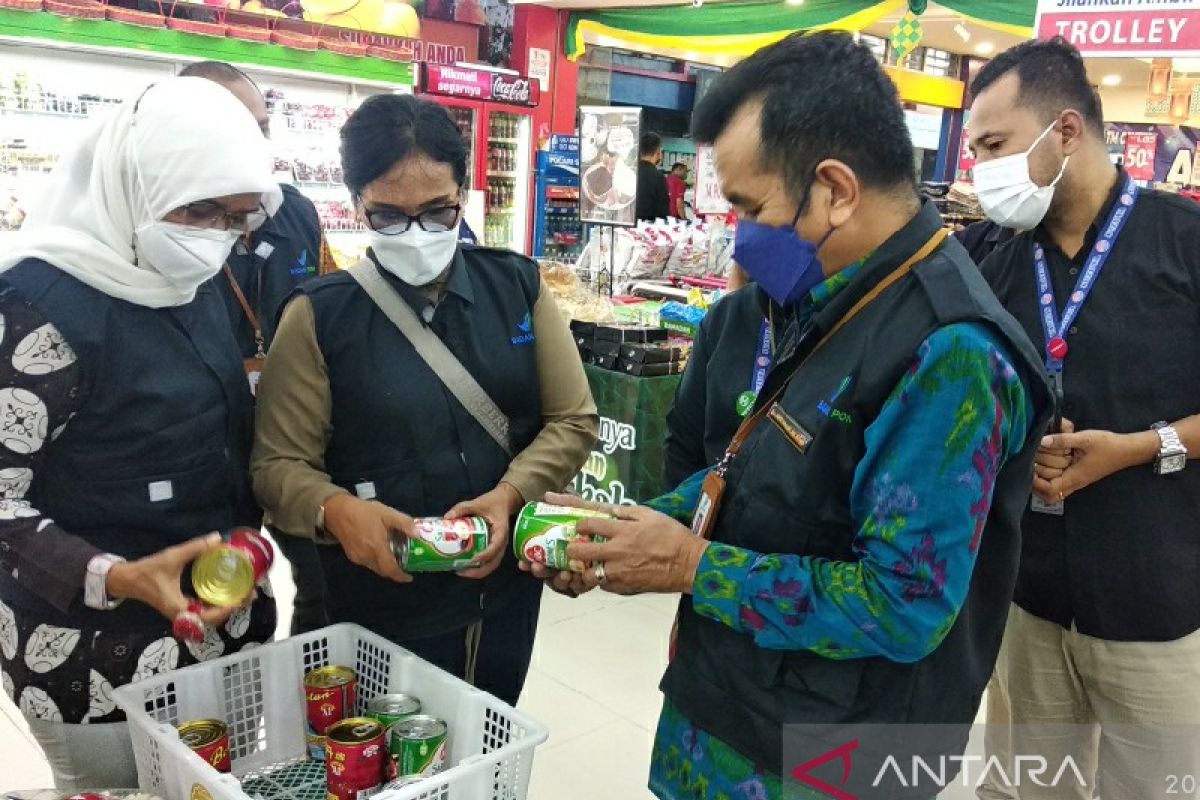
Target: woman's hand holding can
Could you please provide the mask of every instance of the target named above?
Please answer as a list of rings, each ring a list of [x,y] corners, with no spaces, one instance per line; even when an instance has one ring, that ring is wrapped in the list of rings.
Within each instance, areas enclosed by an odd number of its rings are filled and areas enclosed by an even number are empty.
[[[385,578],[401,583],[411,582],[412,578],[399,567],[391,546],[393,536],[414,537],[413,518],[379,502],[362,500],[344,492],[331,498],[325,502],[325,530],[338,540],[349,561],[368,569]]]

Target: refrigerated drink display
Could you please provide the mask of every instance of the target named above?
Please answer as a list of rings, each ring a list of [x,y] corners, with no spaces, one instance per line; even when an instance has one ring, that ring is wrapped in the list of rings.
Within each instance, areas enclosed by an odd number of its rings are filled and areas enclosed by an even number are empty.
[[[485,231],[485,242],[488,246],[509,248],[520,252],[524,250],[526,221],[528,205],[528,185],[530,174],[528,159],[528,132],[529,118],[523,115],[493,110],[489,115],[486,162],[487,220]]]
[[[450,106],[446,109],[463,136],[468,148],[468,158],[467,162],[470,166],[475,163],[475,118],[476,112],[472,109],[455,106]]]

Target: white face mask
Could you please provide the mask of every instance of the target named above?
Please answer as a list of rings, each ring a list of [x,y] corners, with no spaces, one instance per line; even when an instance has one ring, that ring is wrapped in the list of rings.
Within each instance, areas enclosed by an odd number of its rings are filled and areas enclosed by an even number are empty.
[[[138,259],[149,266],[182,291],[192,293],[221,269],[240,235],[240,231],[197,228],[165,221],[155,221],[135,231],[135,249]]]
[[[1054,127],[1053,123],[1035,141],[1027,151],[986,162],[976,164],[973,169],[973,180],[980,203],[986,216],[1000,226],[1021,231],[1033,229],[1042,221],[1050,207],[1056,187],[1065,172],[1070,157],[1065,158],[1058,175],[1048,186],[1040,187],[1031,178],[1029,172],[1029,155]]]
[[[424,286],[434,281],[448,268],[458,245],[459,225],[454,225],[449,231],[439,232],[426,231],[413,222],[407,232],[401,234],[387,235],[374,231],[368,231],[370,247],[376,259],[381,266],[411,286]]]

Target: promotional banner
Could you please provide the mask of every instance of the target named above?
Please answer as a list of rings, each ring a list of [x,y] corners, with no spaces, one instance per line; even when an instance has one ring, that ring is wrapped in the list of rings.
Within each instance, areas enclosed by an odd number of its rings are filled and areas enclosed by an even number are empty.
[[[1125,136],[1123,151],[1123,163],[1126,170],[1135,180],[1146,181],[1153,181],[1155,177],[1155,156],[1157,149],[1158,134],[1154,132],[1142,133],[1129,132]]]
[[[638,150],[641,131],[641,108],[581,106],[579,112],[581,181],[580,218],[585,223],[630,227],[636,225],[637,173]]]
[[[540,98],[540,90],[537,83],[523,76],[455,66],[428,65],[425,71],[424,92],[434,94],[517,105],[536,106]]]
[[[1182,126],[1135,123],[1106,123],[1106,143],[1114,152],[1124,153],[1131,135],[1136,136],[1135,142],[1147,142],[1152,135],[1155,141],[1153,155],[1149,160],[1153,170],[1153,177],[1146,179],[1154,182],[1172,184],[1179,187],[1200,186],[1200,170],[1195,169],[1200,162],[1196,157],[1197,143],[1200,139],[1200,128]]]
[[[726,215],[732,207],[722,194],[718,175],[716,171],[713,147],[708,145],[698,145],[696,156],[696,171],[694,189],[694,205],[697,214]]]
[[[580,159],[579,137],[554,134],[549,139],[547,154],[547,163],[545,179],[548,186],[560,186],[579,187]]]
[[[1083,3],[1076,0],[1039,0],[1035,28],[1038,38],[1047,39],[1060,35],[1079,49],[1084,56],[1115,56],[1158,58],[1169,57],[1200,57],[1200,0],[1111,0],[1107,2]]]
[[[673,404],[680,376],[637,377],[585,364],[585,369],[601,420],[599,437],[594,449],[573,485],[583,499],[608,504],[631,505],[651,499],[663,493],[663,444],[666,433],[666,416]]]

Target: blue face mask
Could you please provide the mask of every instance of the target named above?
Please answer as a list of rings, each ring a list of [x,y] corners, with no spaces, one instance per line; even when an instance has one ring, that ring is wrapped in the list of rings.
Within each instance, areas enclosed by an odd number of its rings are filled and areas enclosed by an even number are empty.
[[[819,249],[833,232],[833,228],[816,244],[801,238],[794,228],[804,210],[802,205],[790,226],[767,226],[751,221],[738,221],[733,258],[763,289],[779,305],[786,307],[800,301],[826,279],[821,262],[817,255]]]

